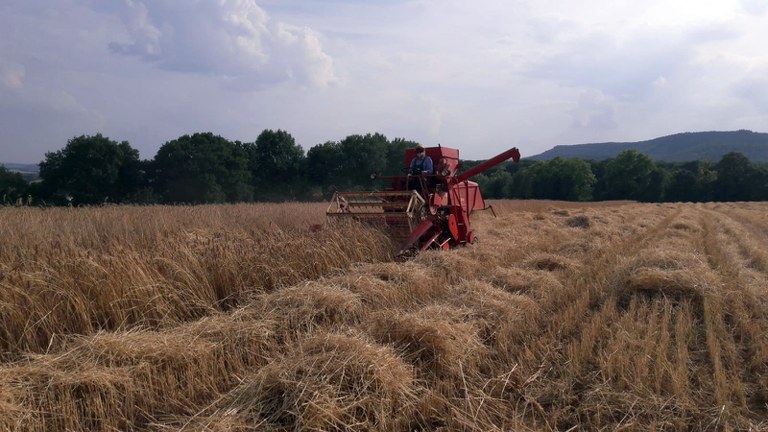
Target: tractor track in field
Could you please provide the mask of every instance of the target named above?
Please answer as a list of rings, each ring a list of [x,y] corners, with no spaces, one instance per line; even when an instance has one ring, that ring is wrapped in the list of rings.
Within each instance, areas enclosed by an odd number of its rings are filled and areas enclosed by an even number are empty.
[[[625,260],[637,254],[657,240],[663,232],[682,211],[679,207],[670,215],[666,216],[656,224],[630,236],[618,243],[612,244],[596,253],[590,254],[583,257],[581,271],[569,275],[563,282],[571,285],[570,295],[564,298],[559,296],[554,299],[555,303],[545,309],[549,311],[562,310],[561,314],[566,316],[575,315],[582,316],[585,324],[591,315],[598,311],[604,302],[612,298],[614,282],[611,278],[611,272],[605,269],[618,267],[620,261]],[[557,321],[551,321],[547,327],[546,333],[558,336],[561,341],[565,341],[575,336],[576,330],[570,330]],[[634,220],[640,219],[641,215],[634,215]]]
[[[729,379],[743,395],[739,402],[741,406],[750,405],[753,410],[764,411],[768,408],[760,405],[761,388],[742,383],[755,382],[754,377],[768,375],[768,341],[768,327],[765,323],[768,316],[767,307],[766,286],[768,275],[766,265],[764,249],[766,242],[764,231],[750,219],[721,209],[707,210],[700,216],[705,229],[704,245],[713,268],[721,277],[724,294],[720,306],[724,311],[721,325],[726,329],[718,337],[725,338],[735,346],[735,352],[728,353],[728,360],[733,369]]]
[[[571,404],[574,410],[579,401],[561,398],[563,393],[578,393],[583,382],[601,373],[582,358],[600,348],[600,335],[604,334],[604,324],[618,315],[615,268],[653,245],[664,236],[666,231],[684,211],[679,207],[675,207],[654,223],[649,223],[648,214],[634,213],[622,223],[629,226],[642,222],[645,227],[625,237],[611,238],[610,242],[595,250],[591,250],[573,258],[581,263],[578,269],[562,272],[559,276],[564,287],[563,291],[553,293],[542,302],[540,319],[525,328],[532,343],[539,347],[539,370],[533,372],[537,378],[526,391],[525,401],[536,401],[530,413],[537,413],[543,421],[551,412],[566,409],[562,404]],[[564,380],[568,382],[567,388],[562,388]],[[584,238],[590,235],[588,230]]]
[[[565,410],[548,386],[560,381],[560,394],[602,391],[598,389],[579,389],[586,382],[610,378],[617,374],[610,362],[610,353],[627,348],[625,339],[645,347],[640,350],[638,364],[642,365],[645,357],[657,364],[653,379],[657,391],[681,394],[692,391],[709,394],[713,404],[729,408],[729,415],[745,412],[748,404],[752,410],[761,410],[759,405],[764,397],[760,386],[747,386],[743,383],[759,381],[755,377],[765,373],[767,356],[761,347],[768,343],[765,329],[748,325],[749,321],[765,322],[764,309],[748,298],[743,302],[726,294],[724,303],[719,295],[709,295],[706,290],[728,286],[724,283],[714,283],[699,295],[681,299],[661,294],[641,301],[651,301],[644,309],[633,301],[623,307],[619,304],[618,292],[622,287],[622,275],[609,269],[620,268],[653,248],[660,249],[663,243],[684,241],[709,259],[700,272],[715,272],[724,280],[739,274],[750,257],[745,251],[744,239],[734,235],[733,230],[723,229],[719,239],[723,243],[736,245],[741,251],[740,269],[725,269],[712,264],[723,259],[711,257],[722,255],[722,245],[712,239],[725,214],[715,214],[700,207],[693,208],[678,206],[673,212],[651,227],[584,259],[582,271],[569,274],[562,283],[573,287],[566,295],[557,297],[550,306],[552,311],[562,308],[557,319],[544,324],[538,344],[558,349],[545,351],[541,367],[547,370],[531,398],[537,398],[545,412]],[[632,314],[634,320],[647,321],[647,329],[635,327],[631,320],[625,321]],[[675,408],[684,413],[692,411],[691,407],[682,406]],[[567,400],[570,405],[580,404],[581,400]],[[700,365],[689,370],[688,361]],[[616,335],[629,330],[628,336]],[[593,359],[603,357],[599,364]],[[563,388],[563,380],[569,383]],[[739,375],[746,370],[747,376]]]
[[[709,211],[718,223],[721,231],[731,239],[733,244],[737,247],[742,260],[736,264],[740,267],[758,271],[764,275],[764,277],[768,277],[768,255],[765,251],[768,244],[768,234],[765,228],[761,226],[752,218],[746,216],[737,211],[722,211],[718,209]]]
[[[707,210],[708,218],[702,218],[703,224],[708,227],[709,231],[705,245],[712,267],[722,275],[726,288],[738,293],[743,296],[743,301],[750,306],[754,318],[765,318],[768,313],[768,255],[765,251],[768,246],[768,237],[756,222],[750,218],[717,210]]]

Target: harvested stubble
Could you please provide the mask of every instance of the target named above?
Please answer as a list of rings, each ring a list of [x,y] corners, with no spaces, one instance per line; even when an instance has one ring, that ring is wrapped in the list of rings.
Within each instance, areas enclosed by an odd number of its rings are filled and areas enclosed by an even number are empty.
[[[698,273],[694,270],[663,270],[651,268],[642,268],[634,271],[628,275],[623,286],[628,290],[636,292],[642,292],[652,296],[657,295],[668,296],[672,298],[692,298],[700,301],[707,293],[717,286],[717,280],[705,274]]]
[[[439,284],[443,285],[460,283],[475,274],[480,272],[483,264],[470,254],[446,254],[438,252],[431,252],[420,255],[417,262],[422,265],[424,270],[431,273],[431,277],[429,277],[433,284]]]
[[[529,269],[496,267],[488,270],[481,278],[495,287],[513,294],[524,295],[533,299],[541,299],[551,295],[562,290],[563,286],[561,281],[549,271],[534,271]]]
[[[262,429],[296,430],[405,430],[412,422],[417,395],[413,371],[391,348],[379,346],[360,334],[342,334],[327,333],[309,336],[283,356],[251,376],[244,378],[243,383],[199,416],[195,430],[223,423],[235,424],[237,429],[257,424]]]
[[[3,286],[48,286],[45,300],[37,290],[16,289],[1,308],[18,338],[0,370],[0,430],[303,430],[768,430],[768,315],[768,275],[758,264],[760,250],[768,246],[766,205],[647,205],[597,206],[494,202],[499,218],[482,213],[472,220],[481,245],[449,252],[428,252],[407,263],[386,262],[386,246],[373,234],[352,229],[308,235],[292,225],[281,206],[264,207],[281,220],[273,222],[252,213],[258,206],[214,206],[202,208],[127,208],[124,215],[113,208],[63,212],[64,228],[58,247],[69,261],[66,266],[55,261],[63,256],[35,232],[28,235],[44,246],[35,256],[31,242],[6,231],[22,255],[0,245]],[[114,287],[120,279],[145,287],[143,304],[134,290],[113,304],[98,284]],[[583,214],[591,221],[588,230],[566,226],[566,219]],[[57,328],[34,326],[47,307]],[[73,272],[86,278],[89,292],[72,276]],[[51,213],[30,211],[25,217],[50,217]],[[72,231],[75,225],[85,230],[81,238]],[[164,284],[149,286],[160,274]],[[32,309],[30,322],[21,307]],[[567,209],[565,217],[552,212]]]
[[[489,203],[493,205],[494,209],[500,214],[516,212],[532,212],[536,213],[544,211],[550,212],[559,210],[567,212],[570,209],[582,209],[586,208],[593,209],[609,209],[634,203],[631,201],[613,201],[586,203],[582,202],[571,202],[544,200],[489,200]]]
[[[372,314],[367,327],[375,340],[381,343],[393,346],[406,360],[417,368],[421,377],[429,382],[435,382],[460,379],[463,374],[474,374],[487,354],[474,321],[470,319],[471,311],[465,308],[460,308],[444,305],[432,305],[412,313],[398,313],[394,311],[384,311]]]
[[[321,329],[329,330],[333,328],[348,327],[355,327],[368,312],[363,306],[359,296],[348,290],[332,285],[328,285],[321,282],[311,282],[298,286],[282,289],[270,294],[254,299],[253,305],[247,308],[254,318],[271,320],[275,322],[275,332],[280,340],[291,344],[296,343],[296,339],[302,338],[306,334]]]
[[[721,288],[721,283],[714,272],[706,265],[706,259],[692,253],[682,253],[674,249],[660,249],[645,251],[633,258],[617,270],[619,300],[625,304],[635,295],[643,294],[652,297],[657,296],[680,300],[685,299],[691,299],[700,305],[705,296]]]
[[[483,343],[498,353],[508,354],[519,347],[519,343],[524,340],[526,327],[523,323],[532,321],[536,319],[539,311],[535,302],[531,297],[519,294],[512,294],[486,283],[478,281],[469,281],[458,286],[453,291],[452,296],[446,299],[447,303],[455,307],[470,311],[470,317],[478,336]]]
[[[565,220],[565,225],[569,227],[586,229],[591,227],[591,222],[589,217],[585,215],[578,215],[569,218]]]
[[[264,367],[278,353],[274,324],[266,320],[254,321],[231,316],[208,317],[190,325],[162,331],[102,332],[92,336],[70,336],[65,338],[56,354],[30,354],[22,361],[1,371],[6,377],[13,377],[7,382],[19,392],[16,399],[26,402],[25,410],[17,409],[10,417],[18,426],[17,430],[74,430],[79,423],[86,430],[102,430],[143,428],[162,419],[192,414],[219,395],[240,383],[240,378],[254,368]]]
[[[130,379],[126,371],[116,368],[108,368],[82,363],[71,369],[60,369],[43,361],[37,360],[28,365],[21,365],[0,368],[0,386],[10,389],[17,405],[3,421],[12,426],[6,430],[13,431],[96,430],[100,431],[113,430],[123,430],[133,426],[126,420],[135,416],[135,403]]]
[[[356,267],[352,272],[340,275],[326,282],[330,284],[338,284],[345,287],[359,295],[365,309],[369,311],[384,309],[397,309],[403,311],[417,310],[445,295],[448,286],[439,279],[432,277],[430,269],[416,260],[404,263],[382,263],[368,264]]]
[[[573,260],[560,255],[548,253],[536,253],[525,259],[524,264],[526,266],[533,269],[550,271],[567,270],[578,270],[578,264]]]

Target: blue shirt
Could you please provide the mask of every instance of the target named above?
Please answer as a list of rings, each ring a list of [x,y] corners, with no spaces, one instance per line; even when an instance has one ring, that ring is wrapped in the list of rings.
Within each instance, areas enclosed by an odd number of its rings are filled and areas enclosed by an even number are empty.
[[[424,158],[415,157],[411,162],[410,169],[411,174],[433,174],[433,163],[430,157],[425,155]]]

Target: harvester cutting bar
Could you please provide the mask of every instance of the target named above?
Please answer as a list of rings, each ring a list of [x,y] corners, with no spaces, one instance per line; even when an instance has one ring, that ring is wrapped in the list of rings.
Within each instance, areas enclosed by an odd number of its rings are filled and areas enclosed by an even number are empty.
[[[336,192],[333,197],[326,213],[330,216],[340,214],[360,214],[367,213],[388,214],[392,213],[403,212],[409,216],[413,216],[424,206],[425,202],[422,196],[415,191],[375,191],[373,192]]]
[[[425,200],[417,191],[374,191],[372,192],[336,192],[333,197],[326,213],[329,219],[353,219],[384,229],[390,237],[397,239],[405,239],[417,224],[424,220]]]
[[[414,191],[359,191],[355,192],[337,192],[334,194],[349,197],[353,197],[357,196],[362,197],[385,197],[396,196],[407,197],[411,195]]]
[[[408,219],[409,215],[404,212],[384,212],[386,213],[378,212],[343,212],[339,213],[331,213],[327,216],[338,217],[342,217],[363,218],[367,217],[376,218],[380,218],[384,217],[388,219]]]

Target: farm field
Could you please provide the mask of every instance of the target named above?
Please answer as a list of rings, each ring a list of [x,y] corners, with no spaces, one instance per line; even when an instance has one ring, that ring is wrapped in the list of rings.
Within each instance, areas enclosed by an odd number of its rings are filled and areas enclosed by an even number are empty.
[[[495,201],[496,219],[488,212],[473,215],[480,244],[448,252],[427,252],[404,264],[393,260],[394,245],[373,229],[351,225],[310,232],[309,225],[323,221],[326,204],[225,205],[192,207],[0,208],[0,431],[49,431],[442,430],[488,431],[645,430],[768,431],[768,203],[640,204],[627,202],[583,204],[541,201]]]

